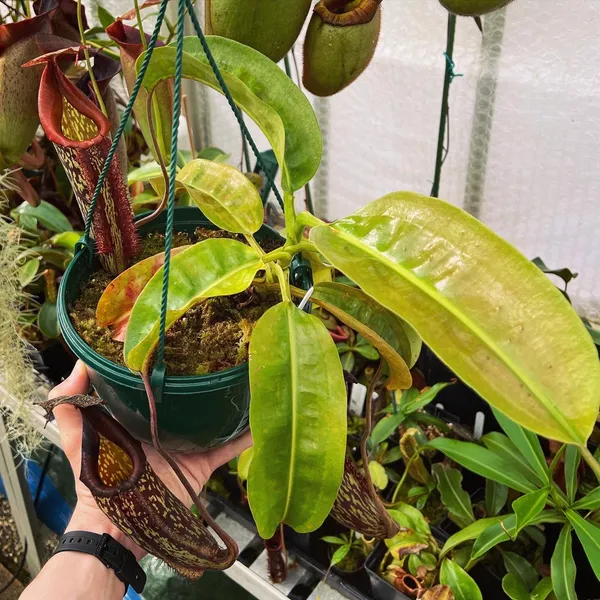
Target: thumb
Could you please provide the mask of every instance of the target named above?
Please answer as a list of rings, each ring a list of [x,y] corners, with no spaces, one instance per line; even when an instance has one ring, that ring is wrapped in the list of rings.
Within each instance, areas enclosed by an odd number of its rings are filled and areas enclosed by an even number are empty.
[[[68,378],[51,390],[48,397],[51,399],[62,396],[67,396],[87,393],[89,388],[89,379],[87,374],[87,370],[84,363],[80,360],[78,360]]]

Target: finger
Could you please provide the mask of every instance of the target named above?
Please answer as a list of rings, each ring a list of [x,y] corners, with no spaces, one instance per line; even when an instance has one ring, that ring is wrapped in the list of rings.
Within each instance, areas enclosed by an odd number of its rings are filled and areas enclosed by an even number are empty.
[[[230,442],[219,448],[217,448],[204,454],[204,459],[208,464],[211,470],[212,471],[236,457],[240,455],[243,451],[252,446],[252,439],[250,431],[248,431],[238,438]]]

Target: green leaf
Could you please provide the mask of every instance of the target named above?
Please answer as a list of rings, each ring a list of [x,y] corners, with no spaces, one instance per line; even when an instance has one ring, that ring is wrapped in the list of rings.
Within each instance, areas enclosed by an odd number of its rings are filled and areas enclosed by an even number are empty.
[[[346,372],[351,373],[354,369],[355,363],[355,358],[353,352],[349,351],[343,354],[340,358],[343,370],[348,371]]]
[[[502,555],[505,567],[507,571],[520,579],[525,585],[528,591],[532,590],[538,581],[539,580],[539,576],[536,570],[527,559],[513,552],[503,551]]]
[[[538,476],[541,480],[543,485],[548,484],[550,480],[548,468],[543,450],[536,434],[528,430],[523,428],[512,420],[497,410],[493,409],[494,415],[503,429],[515,446]]]
[[[39,257],[38,257],[27,260],[19,269],[18,272],[18,276],[19,282],[22,288],[23,288],[30,284],[35,278],[37,274],[40,261]]]
[[[550,594],[553,590],[553,585],[551,577],[544,577],[535,587],[531,594],[531,600],[545,600]]]
[[[511,463],[487,449],[477,444],[444,438],[436,438],[427,444],[437,449],[462,466],[482,476],[496,481],[516,490],[524,492],[536,491],[536,486],[525,478],[523,474],[514,467]]]
[[[320,163],[322,152],[322,138],[316,117],[310,103],[304,94],[280,68],[260,52],[232,40],[215,36],[206,36],[210,49],[235,102],[260,128],[271,145],[282,170],[282,183],[284,190],[291,192],[300,189],[313,178]],[[222,93],[221,88],[212,71],[199,40],[195,36],[184,39],[183,76],[203,83]],[[172,46],[155,48],[144,81],[144,86],[150,91],[159,81],[174,77],[176,48]],[[145,53],[137,59],[136,68],[139,72]]]
[[[376,461],[369,461],[369,470],[371,475],[372,481],[376,488],[380,490],[384,490],[387,486],[389,481],[385,468],[381,464]]]
[[[566,514],[569,521],[576,533],[584,549],[589,562],[593,569],[598,580],[600,580],[600,526],[584,519],[577,513],[571,510],[567,510]]]
[[[402,454],[400,450],[399,446],[394,446],[387,451],[384,455],[382,462],[383,465],[387,465],[402,459]]]
[[[577,490],[578,476],[578,469],[581,459],[579,451],[577,447],[572,445],[568,445],[565,451],[565,476],[567,496],[570,504],[574,503]]]
[[[10,213],[15,218],[23,215],[37,219],[45,228],[52,232],[59,232],[72,231],[73,229],[70,223],[66,217],[58,208],[43,199],[38,207],[34,207],[25,201]]]
[[[402,411],[398,411],[398,412],[385,417],[376,423],[372,430],[369,440],[373,447],[387,439],[406,418],[406,414]]]
[[[502,578],[502,589],[511,600],[531,600],[531,596],[527,588],[521,579],[517,576],[510,572]]]
[[[453,384],[453,382],[441,382],[433,385],[433,386],[424,388],[418,393],[413,396],[407,395],[402,396],[400,404],[400,409],[408,415],[423,408],[435,400],[440,391]]]
[[[498,544],[506,541],[510,539],[508,533],[514,529],[516,521],[515,514],[503,515],[500,520],[486,528],[477,538],[472,548],[471,559],[474,560],[481,557]]]
[[[481,437],[481,440],[489,450],[510,464],[526,478],[535,482],[537,486],[543,486],[547,484],[544,481],[530,465],[518,448],[507,436],[499,432],[491,432]]]
[[[350,551],[351,545],[346,543],[342,546],[336,550],[332,556],[330,564],[333,566],[343,561]]]
[[[358,289],[338,283],[324,282],[316,284],[310,301],[325,309],[345,324],[359,333],[378,350],[385,359],[391,371],[390,379],[387,384],[388,389],[400,389],[411,386],[412,380],[409,370],[415,363],[420,353],[422,344],[420,338],[408,324]]]
[[[440,584],[449,586],[454,594],[455,600],[483,600],[481,592],[479,588],[471,576],[455,562],[446,558],[443,560],[440,572]]]
[[[194,245],[176,255],[171,257],[167,312],[167,329],[191,307],[205,298],[235,294],[243,291],[251,284],[256,273],[264,265],[256,251],[243,243],[230,239],[208,239]],[[138,297],[132,310],[125,341],[124,350],[125,361],[130,370],[142,372],[158,339],[163,276],[164,267],[160,267]]]
[[[336,498],[343,474],[346,439],[346,389],[342,370],[334,342],[322,322],[316,317],[303,312],[290,302],[284,302],[269,309],[256,324],[250,343],[250,386],[251,392],[250,423],[255,449],[248,480],[249,503],[261,537],[269,539],[282,521],[301,533],[311,532],[320,526],[329,513]]]
[[[368,360],[373,361],[379,360],[380,355],[376,348],[367,341],[359,334],[357,337],[357,342],[353,350]]]
[[[251,235],[260,229],[264,218],[264,211],[261,198],[256,188],[243,173],[234,167],[202,159],[196,159],[186,164],[177,175],[177,181],[183,185],[191,197],[207,218],[220,228],[235,233]]]
[[[417,554],[428,547],[430,541],[425,537],[410,529],[401,531],[394,536],[389,542],[388,547],[390,553],[394,559],[398,560],[407,555]]]
[[[575,591],[576,565],[572,553],[571,525],[565,524],[561,531],[551,559],[551,575],[554,593],[557,598],[561,600],[577,600],[577,596]]]
[[[508,497],[508,486],[501,484],[489,479],[486,479],[485,490],[485,505],[488,516],[493,516],[498,514],[505,505]]]
[[[55,234],[47,241],[54,247],[58,247],[66,249],[74,253],[75,246],[81,237],[83,233],[74,231],[66,231],[64,232]]]
[[[60,329],[58,323],[56,303],[47,301],[42,304],[38,314],[37,323],[40,330],[45,337],[52,339],[58,338],[60,335]]]
[[[541,512],[547,504],[549,492],[549,488],[542,489],[526,494],[517,499],[511,504],[516,517],[516,528],[513,535],[517,535],[524,527],[532,522]]]
[[[310,238],[328,261],[357,283],[366,293],[409,322],[438,356],[465,382],[496,408],[524,427],[546,437],[568,443],[583,444],[591,434],[599,408],[600,366],[595,346],[580,319],[561,293],[538,268],[479,221],[451,204],[409,192],[396,192],[373,202],[346,219],[311,228]]]
[[[595,510],[600,508],[600,486],[599,486],[573,504],[571,507],[574,510]]]
[[[442,549],[441,554],[442,557],[457,546],[463,543],[476,539],[487,529],[492,525],[496,524],[506,516],[497,516],[478,520],[454,534],[446,541]]]
[[[475,521],[471,500],[468,493],[462,489],[462,475],[459,470],[449,467],[442,463],[435,463],[432,467],[433,473],[437,481],[437,488],[440,493],[442,501],[448,510],[450,519],[456,523],[461,528],[467,526]]]
[[[226,163],[230,156],[231,155],[218,148],[214,147],[205,147],[198,153],[197,158],[209,160],[219,163]]]
[[[97,13],[98,19],[102,27],[105,29],[111,25],[116,19],[110,14],[110,12],[100,5],[98,3],[97,9]]]
[[[163,175],[160,165],[156,161],[151,161],[138,168],[132,170],[128,173],[127,180],[129,185],[140,182],[148,182],[154,179],[161,178]]]
[[[431,536],[431,530],[422,513],[414,507],[404,502],[398,502],[394,504],[394,508],[387,511],[393,519],[402,527],[410,529],[425,537]],[[387,545],[390,540],[386,540]]]
[[[253,458],[254,449],[252,446],[248,448],[241,453],[238,459],[237,471],[239,479],[242,481],[246,481],[248,478],[249,469]]]
[[[337,545],[343,545],[348,543],[347,540],[337,536],[324,536],[320,539],[327,543]]]

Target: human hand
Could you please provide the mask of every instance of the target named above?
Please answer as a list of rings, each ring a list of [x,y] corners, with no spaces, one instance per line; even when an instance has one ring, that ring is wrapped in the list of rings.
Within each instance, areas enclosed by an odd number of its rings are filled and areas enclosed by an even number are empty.
[[[62,446],[72,468],[76,481],[77,504],[67,530],[82,530],[97,533],[107,533],[131,550],[138,560],[146,553],[117,528],[98,507],[88,488],[79,480],[81,464],[82,420],[80,409],[68,404],[62,404],[55,407],[53,411],[59,428]],[[221,447],[204,453],[174,454],[173,456],[187,479],[198,493],[215,469],[237,456],[252,444],[250,433],[248,432],[237,439]],[[143,444],[146,456],[155,473],[176,496],[187,506],[192,505],[192,500],[171,468],[151,445]],[[88,393],[90,384],[85,365],[82,361],[78,361],[69,377],[50,392],[49,398]]]

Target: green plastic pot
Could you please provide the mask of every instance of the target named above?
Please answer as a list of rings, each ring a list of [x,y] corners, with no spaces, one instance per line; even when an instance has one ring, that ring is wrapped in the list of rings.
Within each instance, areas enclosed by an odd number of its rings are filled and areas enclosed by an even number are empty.
[[[166,376],[163,398],[157,406],[160,439],[165,448],[178,452],[201,451],[219,446],[237,437],[247,429],[249,421],[249,407],[250,397],[247,363],[236,367],[215,373],[199,376]],[[143,383],[140,376],[98,354],[79,336],[70,319],[68,308],[80,295],[82,289],[98,266],[97,259],[91,265],[86,251],[78,253],[68,267],[60,284],[57,307],[59,325],[64,339],[75,355],[86,364],[91,383],[114,417],[137,439],[151,444],[148,402]],[[175,210],[174,230],[180,232],[193,233],[197,227],[216,228],[196,207],[180,207]],[[140,233],[165,232],[166,211],[160,216],[140,229]],[[260,239],[280,237],[276,231],[264,225],[256,236]]]

